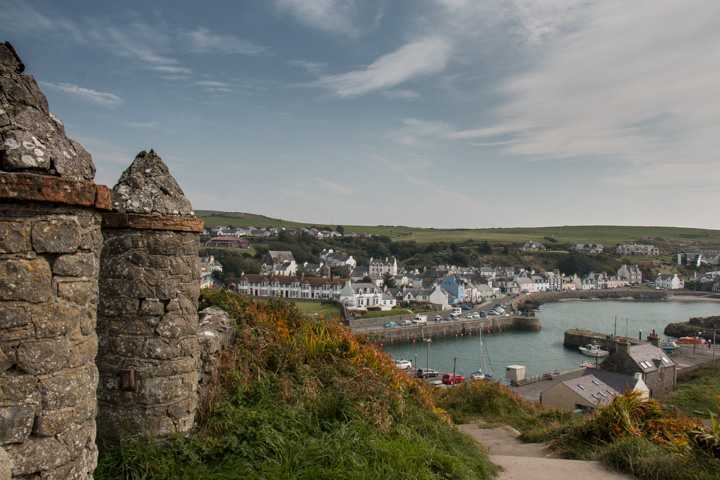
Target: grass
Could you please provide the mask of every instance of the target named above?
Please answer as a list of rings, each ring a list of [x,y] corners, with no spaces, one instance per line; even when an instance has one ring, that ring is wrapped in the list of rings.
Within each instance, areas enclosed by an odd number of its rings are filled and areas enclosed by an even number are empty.
[[[312,315],[330,319],[343,317],[342,309],[336,305],[327,303],[317,302],[295,302],[295,306],[299,309],[302,314],[307,315]]]
[[[444,229],[417,228],[406,226],[363,226],[342,224],[346,232],[367,233],[390,236],[393,240],[414,241],[419,243],[444,242],[487,241],[491,243],[523,243],[529,240],[537,241],[552,247],[545,237],[551,238],[560,243],[570,244],[581,243],[600,243],[612,250],[616,244],[637,243],[651,243],[660,245],[675,244],[679,245],[712,244],[720,244],[720,230],[712,230],[691,228],[647,226],[603,226],[599,225],[579,226],[556,226],[521,228]],[[287,228],[295,228],[315,226],[321,227],[327,226],[334,230],[338,225],[330,225],[296,222],[271,218],[253,214],[197,210],[195,215],[204,220],[207,228],[219,225],[248,226],[264,227],[269,226],[283,226]]]
[[[720,420],[710,428],[704,427],[697,419],[685,417],[677,409],[665,407],[655,400],[643,401],[635,394],[623,395],[591,416],[575,416],[569,412],[550,409],[525,400],[499,383],[487,382],[466,382],[455,387],[437,392],[435,396],[438,406],[446,409],[457,423],[473,422],[489,428],[501,425],[511,425],[522,432],[522,440],[533,442],[546,442],[549,448],[564,458],[584,460],[599,460],[611,469],[644,479],[667,480],[720,480]],[[701,372],[693,384],[704,378]],[[714,387],[708,386],[708,394]]]
[[[221,373],[222,393],[210,411],[206,412],[197,433],[188,438],[173,437],[161,445],[130,438],[119,448],[101,454],[95,479],[368,479],[489,479],[497,470],[469,437],[454,429],[443,412],[435,407],[426,388],[397,369],[391,359],[368,342],[356,338],[349,329],[334,321],[304,316],[292,303],[278,299],[261,301],[224,291],[202,291],[201,306],[217,305],[238,320],[236,343],[223,353]]]
[[[663,403],[675,406],[687,414],[701,417],[702,418],[710,418],[709,412],[716,410],[716,406],[720,401],[720,358],[718,358],[718,363],[714,366],[711,365],[702,367],[695,371],[678,378],[677,387],[674,391],[666,395],[662,399]]]

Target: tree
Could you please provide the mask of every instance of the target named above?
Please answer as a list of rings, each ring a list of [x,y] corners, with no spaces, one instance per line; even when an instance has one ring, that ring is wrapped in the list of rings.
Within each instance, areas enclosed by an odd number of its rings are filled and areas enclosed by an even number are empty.
[[[339,225],[336,227],[336,231],[341,234],[344,234],[345,230],[345,228]]]
[[[347,278],[351,277],[350,276],[350,272],[344,267],[337,265],[332,267],[330,271],[334,277]]]
[[[388,288],[397,288],[397,284],[394,278],[389,272],[386,272],[382,275],[384,286]]]
[[[365,275],[362,280],[362,283],[374,283],[372,279],[369,275]]]

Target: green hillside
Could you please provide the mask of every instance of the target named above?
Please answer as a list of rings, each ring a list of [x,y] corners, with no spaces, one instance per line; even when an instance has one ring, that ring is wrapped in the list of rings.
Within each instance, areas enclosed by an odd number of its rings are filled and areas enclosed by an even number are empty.
[[[419,243],[442,242],[486,241],[494,243],[523,243],[529,240],[553,244],[598,243],[608,246],[630,243],[652,243],[661,246],[672,244],[676,246],[687,246],[720,244],[720,230],[713,230],[677,227],[635,226],[603,226],[599,225],[581,226],[557,226],[522,228],[450,229],[417,228],[404,226],[372,226],[342,225],[346,232],[367,233],[385,235],[395,240],[414,241]],[[282,226],[286,228],[317,227],[327,226],[334,230],[338,225],[330,225],[294,222],[247,213],[195,210],[196,216],[204,220],[207,228],[220,225],[267,227],[268,226]]]

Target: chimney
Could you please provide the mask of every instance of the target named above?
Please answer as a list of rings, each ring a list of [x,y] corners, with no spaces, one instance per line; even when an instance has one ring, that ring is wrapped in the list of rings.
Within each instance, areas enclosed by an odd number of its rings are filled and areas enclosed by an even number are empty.
[[[621,338],[617,341],[617,345],[616,352],[622,353],[626,355],[630,355],[630,351],[631,343],[626,340],[622,338]]]
[[[647,338],[648,342],[656,347],[660,348],[660,338],[657,334],[653,333],[647,336]]]

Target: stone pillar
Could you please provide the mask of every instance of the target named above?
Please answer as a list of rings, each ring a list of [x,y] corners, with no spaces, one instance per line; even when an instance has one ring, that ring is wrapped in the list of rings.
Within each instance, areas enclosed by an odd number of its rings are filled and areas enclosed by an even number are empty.
[[[113,213],[103,214],[103,245],[101,261],[98,321],[99,353],[97,363],[100,374],[98,393],[98,440],[115,444],[122,436],[141,436],[157,440],[175,433],[187,434],[193,429],[197,405],[198,319],[197,306],[199,294],[200,268],[198,252],[203,223],[194,217],[190,204],[162,161],[153,151],[142,151],[123,174],[113,190]]]
[[[92,182],[95,170],[91,157],[80,145],[66,137],[62,123],[49,112],[47,101],[32,77],[22,73],[24,66],[8,43],[0,45],[0,448],[8,453],[14,478],[91,479],[97,460],[95,442],[96,388],[98,377],[95,361],[97,342],[95,331],[98,292],[97,285],[100,251],[102,243],[100,209],[110,210],[110,190]]]

